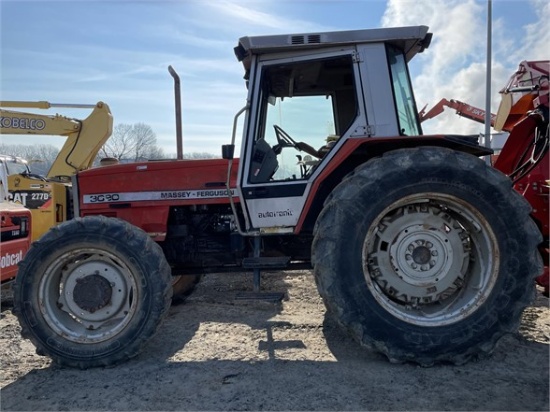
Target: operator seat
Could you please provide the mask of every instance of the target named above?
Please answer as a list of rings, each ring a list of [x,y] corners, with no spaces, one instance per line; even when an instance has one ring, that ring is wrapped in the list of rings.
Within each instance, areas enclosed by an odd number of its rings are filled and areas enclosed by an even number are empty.
[[[254,146],[251,162],[249,181],[251,183],[262,183],[267,182],[272,178],[278,167],[277,155],[271,146],[262,138],[262,139],[257,140]]]

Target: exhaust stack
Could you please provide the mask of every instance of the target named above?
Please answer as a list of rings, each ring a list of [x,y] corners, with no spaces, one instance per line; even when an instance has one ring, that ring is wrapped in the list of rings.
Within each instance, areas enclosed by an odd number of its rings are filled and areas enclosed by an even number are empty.
[[[168,70],[171,75],[174,79],[175,106],[176,128],[177,157],[178,160],[183,160],[183,145],[182,130],[181,107],[181,98],[180,83],[180,79],[178,75],[171,65],[168,66]]]

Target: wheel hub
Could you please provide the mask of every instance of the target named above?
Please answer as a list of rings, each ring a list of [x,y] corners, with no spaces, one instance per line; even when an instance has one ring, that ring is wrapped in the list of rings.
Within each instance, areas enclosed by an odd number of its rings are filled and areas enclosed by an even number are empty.
[[[412,251],[410,256],[412,259],[417,265],[426,265],[430,262],[431,254],[430,248],[432,244],[426,241],[426,246],[416,246],[416,247],[412,244],[407,248]]]
[[[416,307],[445,299],[456,291],[463,280],[470,257],[467,236],[463,236],[463,229],[448,213],[436,206],[425,204],[416,204],[397,209],[394,213],[388,215],[380,222],[373,244],[371,245],[366,268],[370,276],[388,297],[394,300]]]
[[[390,248],[392,264],[394,266],[399,277],[409,284],[419,286],[426,286],[431,282],[439,281],[442,276],[442,272],[452,258],[453,254],[453,250],[445,235],[435,230],[426,230],[425,225],[412,225],[401,231]]]
[[[93,255],[66,267],[62,275],[63,288],[59,298],[60,309],[66,312],[90,329],[96,329],[113,318],[123,315],[129,306],[128,298],[128,278],[125,271],[111,259],[100,255]]]
[[[73,292],[73,299],[77,306],[86,311],[93,313],[111,303],[112,291],[110,282],[96,272],[96,273],[77,279]]]

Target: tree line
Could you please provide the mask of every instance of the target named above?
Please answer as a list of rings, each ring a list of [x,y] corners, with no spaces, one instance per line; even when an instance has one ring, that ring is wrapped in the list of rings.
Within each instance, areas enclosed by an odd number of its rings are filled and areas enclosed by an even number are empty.
[[[176,154],[166,154],[158,144],[156,135],[151,127],[143,122],[133,124],[119,124],[114,127],[112,135],[98,152],[94,165],[98,165],[101,158],[115,158],[122,162],[133,162],[151,159],[176,159]],[[16,156],[29,161],[32,173],[45,175],[57,157],[59,149],[50,144],[27,145],[23,144],[11,144],[0,142],[0,154]],[[194,159],[215,158],[212,154],[204,152],[194,152],[188,154],[184,154],[184,158]]]

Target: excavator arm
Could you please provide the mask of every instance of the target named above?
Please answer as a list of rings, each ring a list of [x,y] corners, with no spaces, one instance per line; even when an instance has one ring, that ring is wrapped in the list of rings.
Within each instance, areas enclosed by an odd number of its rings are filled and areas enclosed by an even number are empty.
[[[60,178],[72,175],[78,171],[90,168],[99,150],[111,135],[113,126],[113,119],[108,105],[102,102],[93,105],[55,104],[43,101],[35,102],[11,101],[0,101],[0,133],[15,135],[27,134],[34,135],[53,135],[66,136],[67,139],[47,174],[47,178]],[[90,115],[85,119],[81,120],[58,115],[43,115],[10,110],[5,110],[4,107],[13,108],[24,108],[47,109],[55,107],[74,108],[89,108],[93,109]]]
[[[542,106],[548,107],[549,95],[549,82],[548,73],[549,61],[524,61],[520,62],[518,70],[512,75],[507,84],[500,92],[502,99],[497,114],[491,114],[491,125],[498,131],[510,132],[519,122],[527,117],[531,111]],[[445,107],[455,109],[457,115],[481,123],[485,123],[485,110],[476,107],[457,100],[443,98],[426,113],[427,104],[419,113],[420,123],[435,117],[444,112]]]
[[[485,110],[481,109],[460,101],[452,99],[450,100],[443,98],[432,108],[426,113],[426,105],[419,113],[420,122],[422,122],[437,116],[443,112],[445,107],[448,107],[456,110],[456,114],[458,115],[480,123],[485,123]],[[496,115],[491,113],[491,126],[493,126],[495,121]]]

